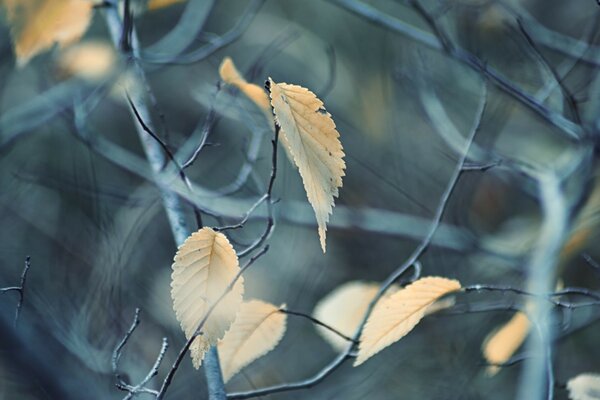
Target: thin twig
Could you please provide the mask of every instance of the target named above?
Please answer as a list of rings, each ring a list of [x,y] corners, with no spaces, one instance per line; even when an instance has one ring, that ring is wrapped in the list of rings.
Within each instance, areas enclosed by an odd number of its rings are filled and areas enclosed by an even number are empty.
[[[116,381],[115,385],[120,390],[128,392],[124,399],[125,400],[131,399],[137,395],[144,393],[156,396],[158,395],[158,391],[145,386],[150,380],[158,374],[158,370],[160,366],[168,348],[168,342],[167,338],[163,338],[161,348],[157,357],[153,365],[145,377],[135,386],[124,381],[118,371],[118,365],[123,349],[140,323],[140,309],[136,308],[133,321],[130,327],[124,336],[114,349],[112,357],[112,370]]]
[[[315,324],[320,326],[330,331],[345,340],[350,342],[359,343],[350,337],[344,334],[335,328],[315,318],[308,314],[296,311],[294,311],[282,308],[283,309],[279,309],[279,312],[290,315],[297,316],[304,318],[310,321]]]
[[[19,286],[8,287],[0,288],[0,293],[7,293],[11,291],[17,291],[19,298],[15,309],[14,326],[16,329],[17,327],[20,313],[24,299],[25,283],[26,285],[27,274],[31,265],[30,261],[32,257],[26,256],[24,268],[21,275],[20,282]]]
[[[268,238],[272,232],[275,226],[275,219],[273,213],[273,208],[272,193],[277,173],[277,164],[278,142],[279,134],[281,128],[275,123],[274,137],[272,141],[272,164],[271,173],[266,193],[264,195],[267,206],[267,223],[262,235],[255,240],[251,245],[238,253],[238,257],[243,257],[249,254],[264,243]],[[258,199],[262,203],[263,200]]]

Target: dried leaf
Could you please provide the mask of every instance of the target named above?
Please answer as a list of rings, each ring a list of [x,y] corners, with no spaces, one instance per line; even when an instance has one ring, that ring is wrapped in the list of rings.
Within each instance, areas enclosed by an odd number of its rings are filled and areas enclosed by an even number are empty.
[[[315,94],[303,87],[284,83],[274,83],[270,77],[269,82],[271,102],[277,123],[281,128],[281,134],[284,138],[284,142],[293,158],[293,163],[298,167],[309,201],[315,212],[322,251],[326,252],[326,226],[334,204],[334,197],[338,197],[338,190],[342,185],[342,179],[345,170],[344,153],[335,124],[331,117]]]
[[[222,233],[218,233],[209,228],[203,228],[189,236],[179,248],[174,258],[171,286],[171,296],[173,300],[173,307],[177,318],[188,339],[194,334],[199,324],[211,306],[221,296],[240,269],[236,253],[228,240]],[[212,346],[216,345],[230,327],[235,318],[242,301],[242,297],[244,289],[242,276],[240,277],[229,293],[222,299],[206,321],[202,330],[202,334],[195,339],[190,349],[194,367],[199,368],[206,351]]]
[[[353,366],[358,366],[386,347],[398,341],[411,331],[420,321],[424,317],[428,307],[435,303],[439,298],[449,293],[459,290],[461,286],[458,281],[440,277],[426,277],[418,280],[397,292],[381,302],[375,307],[364,328],[361,335],[358,355]]]
[[[567,387],[569,394],[569,398],[572,400],[600,400],[600,374],[584,373],[570,379],[567,383]]]
[[[517,312],[505,325],[489,334],[483,344],[482,348],[485,359],[492,364],[502,364],[509,360],[517,349],[521,346],[528,334],[530,327],[530,322],[526,314],[522,312]],[[493,365],[486,367],[488,375],[493,376],[499,371],[500,367]]]
[[[24,66],[34,56],[50,48],[55,44],[64,46],[78,40],[86,31],[89,25],[92,15],[93,2],[88,0],[0,0],[0,2],[5,8],[15,51],[18,67]]]
[[[163,8],[186,1],[187,0],[149,0],[146,7],[148,11],[152,11]]]
[[[218,344],[220,362],[225,383],[244,367],[273,349],[281,341],[286,329],[287,315],[279,311],[280,307],[258,300],[254,300],[242,303],[237,317],[229,330]]]
[[[230,57],[226,57],[222,62],[219,69],[219,73],[222,80],[226,83],[235,86],[260,108],[265,113],[265,117],[271,122],[273,119],[270,101],[268,96],[264,89],[257,85],[256,84],[248,83],[238,71]]]
[[[117,58],[114,48],[110,43],[102,41],[87,41],[69,47],[62,51],[59,59],[57,63],[60,74],[65,77],[77,76],[87,80],[94,81],[100,80],[106,77],[113,71]]]

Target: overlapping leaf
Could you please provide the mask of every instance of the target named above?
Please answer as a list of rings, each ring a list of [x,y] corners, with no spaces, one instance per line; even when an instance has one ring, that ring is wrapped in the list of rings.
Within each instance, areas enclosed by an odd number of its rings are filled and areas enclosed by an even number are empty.
[[[458,290],[462,287],[458,281],[440,277],[426,277],[416,281],[405,288],[400,290],[382,301],[375,307],[361,334],[358,355],[353,366],[358,366],[383,349],[399,340],[411,331],[426,314],[428,308],[444,295]]]
[[[78,40],[86,31],[89,25],[92,14],[93,2],[89,0],[0,0],[0,4],[4,6],[9,25],[18,65],[23,66],[33,57],[57,44],[63,46]]]
[[[240,270],[236,253],[226,237],[222,233],[218,233],[209,228],[202,228],[190,236],[179,248],[174,258],[172,269],[171,294],[173,301],[173,307],[177,318],[188,339],[193,335],[210,308],[226,290]],[[217,344],[218,340],[222,339],[234,320],[241,304],[244,289],[242,276],[240,277],[229,293],[222,299],[206,321],[202,329],[202,335],[196,337],[190,349],[194,366],[198,369],[207,349]]]
[[[340,286],[330,293],[319,302],[316,307],[313,314],[315,318],[327,324],[347,336],[352,337],[364,316],[370,302],[372,301],[378,290],[379,284],[372,282],[352,281]],[[319,333],[335,350],[342,351],[347,347],[348,342],[337,334],[321,326],[316,326]]]
[[[281,129],[281,134],[284,138],[293,162],[299,170],[309,202],[314,210],[318,225],[318,229],[322,251],[326,251],[326,226],[334,204],[334,198],[338,196],[338,191],[341,186],[345,168],[344,153],[335,124],[330,115],[325,109],[323,104],[314,93],[303,87],[284,83],[276,83],[269,78],[270,97],[276,121]]]
[[[275,348],[285,334],[287,314],[279,312],[280,307],[258,300],[252,300],[242,304],[237,317],[230,329],[218,345],[220,362],[225,383],[244,367]]]

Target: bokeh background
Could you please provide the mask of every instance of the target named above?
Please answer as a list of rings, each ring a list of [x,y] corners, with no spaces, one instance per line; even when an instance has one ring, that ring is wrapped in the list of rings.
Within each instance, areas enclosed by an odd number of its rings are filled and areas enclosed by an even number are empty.
[[[220,62],[229,55],[246,77],[261,86],[267,77],[308,87],[323,100],[337,125],[346,154],[346,175],[328,233],[328,252],[321,254],[314,218],[297,172],[282,153],[275,188],[277,224],[267,253],[246,275],[246,297],[287,304],[288,309],[311,313],[319,300],[339,285],[352,280],[381,281],[411,252],[427,227],[457,161],[462,141],[471,128],[482,93],[482,77],[439,52],[363,19],[328,1],[266,0],[237,40],[196,63],[143,63],[154,98],[151,113],[157,130],[174,149],[192,145],[211,108],[218,117],[207,146],[187,174],[202,187],[216,189],[234,182],[248,157],[256,159],[247,182],[226,200],[232,215],[240,215],[262,191],[270,172],[270,130],[253,104],[232,88],[222,86],[215,98]],[[159,374],[160,380],[184,341],[170,304],[170,264],[176,249],[156,186],[104,157],[77,138],[73,108],[91,96],[99,102],[85,119],[91,132],[139,157],[144,157],[130,112],[119,88],[128,85],[124,62],[114,53],[102,12],[98,10],[81,44],[93,41],[104,55],[78,68],[65,59],[68,49],[53,48],[17,69],[6,18],[0,26],[0,286],[17,285],[26,255],[32,256],[24,303],[17,331],[12,325],[16,295],[0,296],[0,399],[114,399],[124,397],[115,387],[110,362],[112,351],[129,326],[136,306],[141,308],[141,323],[124,350],[120,369],[135,383],[149,371],[165,335],[171,344]],[[494,377],[487,377],[480,345],[492,329],[510,318],[511,311],[476,314],[442,314],[425,319],[413,333],[356,369],[349,362],[313,389],[269,396],[274,399],[513,399],[519,383],[520,364],[504,369]],[[527,257],[536,238],[540,217],[534,186],[523,177],[508,170],[494,168],[462,174],[433,245],[422,258],[423,274],[458,278],[463,284],[488,283],[522,286]],[[562,92],[518,28],[517,19],[494,0],[425,1],[457,45],[479,56],[556,112],[569,116]],[[567,169],[576,147],[558,131],[512,98],[488,85],[488,105],[475,141],[485,154],[522,160],[534,165]],[[336,355],[308,321],[289,316],[287,334],[276,350],[242,370],[227,386],[232,391],[298,380],[312,375]],[[585,56],[600,54],[594,33],[599,7],[594,0],[507,0],[536,35],[555,33],[592,46]],[[600,372],[598,310],[574,311],[566,336],[556,341],[554,364],[557,383],[556,399],[567,398],[563,383],[580,372]],[[564,83],[579,101],[586,125],[596,125],[600,92],[597,65],[549,47],[539,47],[547,61],[565,76]],[[566,284],[599,289],[600,275],[579,257],[582,251],[599,256],[593,225],[562,256],[559,274]],[[149,12],[135,2],[135,26],[142,48],[149,47],[174,27],[187,6],[185,1]],[[234,27],[250,2],[223,0],[214,3],[201,34],[190,48],[208,43]],[[205,398],[205,377],[186,359],[167,397],[171,399]],[[413,9],[402,1],[377,0],[365,2],[424,31],[428,27]],[[243,229],[231,233],[236,243],[248,243],[263,230],[265,210],[260,210]],[[509,295],[486,295],[461,296],[457,302],[517,302]],[[107,60],[109,73],[99,79],[81,73]],[[584,220],[594,222],[595,209],[592,203]],[[587,173],[583,179],[572,184],[594,186]],[[206,204],[218,204],[226,199],[207,198]],[[205,216],[207,226],[218,222]]]

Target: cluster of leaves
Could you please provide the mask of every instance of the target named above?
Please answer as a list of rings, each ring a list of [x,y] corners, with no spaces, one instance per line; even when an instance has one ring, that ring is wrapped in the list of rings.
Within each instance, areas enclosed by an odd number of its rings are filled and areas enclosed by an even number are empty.
[[[285,335],[287,318],[284,305],[277,306],[258,299],[244,300],[244,280],[237,255],[232,245],[222,232],[205,227],[192,234],[179,248],[174,258],[171,287],[174,311],[187,339],[192,340],[190,349],[193,366],[199,368],[208,349],[217,345],[225,382],[250,363],[274,349]],[[321,100],[310,90],[297,85],[267,81],[267,92],[259,86],[248,82],[239,72],[230,58],[225,58],[219,69],[221,80],[235,87],[256,104],[281,142],[290,161],[299,171],[308,200],[315,213],[321,249],[325,253],[327,225],[345,173],[344,152],[336,126]],[[356,345],[350,337],[359,335],[354,365],[358,366],[411,332],[426,315],[454,306],[454,299],[449,296],[461,290],[460,281],[441,277],[423,277],[405,287],[393,286],[374,304],[381,286],[377,283],[356,281],[339,287],[319,302],[314,312],[314,318],[326,324],[318,327],[319,333],[337,352]],[[86,33],[93,14],[93,8],[103,2],[88,0],[0,0],[8,20],[18,66],[24,66],[35,56],[57,45],[64,48],[59,62],[60,69],[71,75],[77,74],[88,79],[96,79],[109,73],[117,60],[113,48],[97,41],[74,45]],[[505,325],[493,331],[482,345],[483,356],[491,364],[487,371],[494,375],[502,364],[510,359],[526,339],[532,325],[525,312],[517,312]],[[569,395],[574,400],[599,398],[600,376],[582,373],[568,382]],[[565,247],[564,253],[575,253],[589,233],[587,218],[581,218]],[[150,11],[168,6],[182,0],[149,0],[144,7]]]

